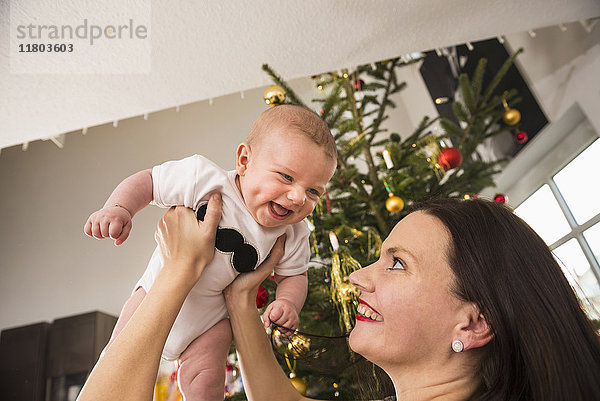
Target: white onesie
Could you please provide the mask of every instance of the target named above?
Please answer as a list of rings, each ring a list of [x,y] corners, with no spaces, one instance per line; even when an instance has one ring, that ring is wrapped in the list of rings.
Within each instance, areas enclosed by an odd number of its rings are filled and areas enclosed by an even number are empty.
[[[213,192],[220,192],[222,196],[222,215],[217,235],[215,256],[212,262],[206,267],[197,283],[187,297],[168,337],[163,352],[163,359],[176,360],[193,340],[227,316],[226,306],[222,291],[240,272],[252,270],[265,260],[278,237],[286,233],[285,253],[280,263],[276,266],[275,271],[278,275],[287,276],[302,274],[307,270],[310,256],[310,248],[308,238],[310,232],[306,219],[298,223],[271,228],[259,225],[250,214],[235,183],[236,171],[225,171],[203,156],[196,155],[177,161],[170,161],[154,167],[152,171],[154,204],[161,207],[183,205],[194,210],[205,209],[207,201]],[[147,293],[163,265],[160,253],[157,246],[143,275],[134,288],[142,287]]]

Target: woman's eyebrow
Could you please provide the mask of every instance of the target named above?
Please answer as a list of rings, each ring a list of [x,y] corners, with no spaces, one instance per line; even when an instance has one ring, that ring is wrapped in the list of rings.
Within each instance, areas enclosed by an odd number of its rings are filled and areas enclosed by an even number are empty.
[[[387,248],[385,252],[389,255],[393,255],[399,252],[402,253],[406,254],[415,262],[419,261],[418,260],[408,249],[401,247],[396,246],[398,247],[395,247]]]

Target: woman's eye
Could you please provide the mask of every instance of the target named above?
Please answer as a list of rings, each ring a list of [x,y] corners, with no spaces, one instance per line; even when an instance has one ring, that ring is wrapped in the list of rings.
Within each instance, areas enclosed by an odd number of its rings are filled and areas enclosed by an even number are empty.
[[[286,180],[291,182],[293,179],[292,177],[286,174],[282,173],[279,174]]]
[[[405,266],[403,261],[400,259],[396,257],[393,257],[392,264],[392,266],[387,269],[390,270],[405,270]]]

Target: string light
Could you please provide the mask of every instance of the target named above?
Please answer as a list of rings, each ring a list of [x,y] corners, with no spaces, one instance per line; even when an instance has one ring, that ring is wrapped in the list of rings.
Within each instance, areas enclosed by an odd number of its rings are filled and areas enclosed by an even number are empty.
[[[528,34],[529,34],[531,38],[535,38],[537,34],[534,32],[536,31],[530,30],[529,29]]]
[[[388,169],[392,169],[394,166],[390,153],[388,149],[385,149],[383,152],[383,157],[385,162]]]
[[[87,134],[88,128],[89,127],[83,127],[82,130],[82,134],[85,135]]]
[[[466,45],[469,51],[473,51],[474,50],[474,46],[469,42],[466,42]]]
[[[113,127],[117,128],[118,126],[118,120],[114,120],[113,123]]]
[[[333,231],[330,231],[329,236],[330,242],[334,251],[337,251],[339,248],[339,243],[338,239],[336,235]]]
[[[148,113],[144,113],[143,118],[144,120],[148,120]]]

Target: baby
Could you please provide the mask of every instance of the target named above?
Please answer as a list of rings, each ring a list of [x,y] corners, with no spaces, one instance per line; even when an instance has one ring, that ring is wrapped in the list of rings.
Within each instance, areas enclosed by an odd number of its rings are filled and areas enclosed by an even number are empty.
[[[222,193],[222,217],[217,234],[214,259],[205,269],[200,279],[186,299],[169,335],[163,351],[164,359],[179,361],[179,385],[185,400],[223,400],[225,363],[232,336],[222,291],[238,274],[254,270],[268,255],[277,238],[286,233],[285,255],[275,269],[274,278],[277,283],[276,298],[267,308],[263,316],[266,324],[272,322],[295,330],[298,325],[298,315],[307,295],[307,270],[310,253],[308,237],[310,232],[305,219],[313,210],[335,170],[337,153],[335,142],[325,122],[314,112],[296,105],[280,105],[265,111],[254,122],[246,142],[237,147],[235,170],[226,172],[204,157],[195,155],[179,161],[171,161],[128,177],[117,186],[102,208],[88,218],[84,230],[87,235],[100,239],[110,237],[118,246],[125,241],[132,227],[132,217],[149,203],[164,207],[183,205],[195,210],[199,219],[203,219],[209,197],[214,192]],[[113,334],[113,340],[123,328],[145,296],[162,266],[161,256],[157,247],[145,272],[134,288],[132,295],[125,303]]]

